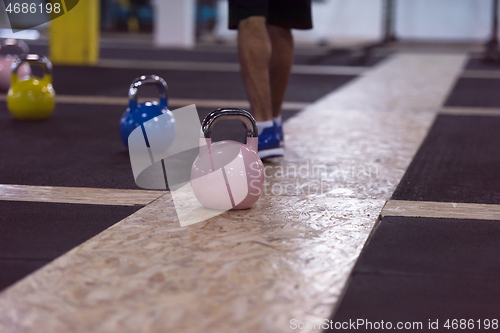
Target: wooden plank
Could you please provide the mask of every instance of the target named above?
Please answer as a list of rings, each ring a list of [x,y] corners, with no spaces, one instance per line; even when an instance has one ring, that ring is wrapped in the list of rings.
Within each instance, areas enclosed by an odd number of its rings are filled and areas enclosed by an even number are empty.
[[[418,202],[412,201],[390,200],[385,205],[381,213],[382,217],[389,216],[427,217],[434,218],[476,219],[489,220],[500,220],[500,205],[486,204],[462,203],[438,202]]]
[[[146,205],[167,193],[164,191],[129,190],[119,189],[106,189],[88,188],[66,187],[38,186],[16,185],[0,185],[0,200],[16,201],[46,202],[88,204],[107,205],[136,206],[137,205]]]

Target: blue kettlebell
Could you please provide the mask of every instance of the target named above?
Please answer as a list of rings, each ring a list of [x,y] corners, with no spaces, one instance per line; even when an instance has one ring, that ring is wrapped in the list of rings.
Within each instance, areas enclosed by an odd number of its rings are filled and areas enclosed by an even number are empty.
[[[164,79],[155,75],[149,76],[142,76],[135,79],[130,86],[129,91],[129,106],[122,116],[120,124],[120,135],[124,144],[128,147],[128,138],[131,132],[138,127],[143,125],[145,132],[156,131],[166,131],[168,140],[165,144],[168,145],[175,139],[175,121],[172,113],[168,108],[168,88]],[[144,85],[157,85],[159,92],[159,103],[155,101],[149,101],[142,103],[138,103],[137,97],[139,87]],[[148,121],[161,115],[164,121]]]

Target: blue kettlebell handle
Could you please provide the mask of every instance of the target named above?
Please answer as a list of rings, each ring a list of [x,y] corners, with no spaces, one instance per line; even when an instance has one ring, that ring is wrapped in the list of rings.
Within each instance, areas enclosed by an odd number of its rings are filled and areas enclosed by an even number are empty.
[[[157,85],[159,92],[160,106],[163,110],[163,108],[168,108],[168,86],[164,79],[156,75],[144,75],[135,79],[130,86],[129,91],[129,106],[131,110],[136,110],[138,102],[137,99],[139,87],[146,85]]]
[[[247,137],[250,138],[252,137],[257,138],[258,136],[258,131],[255,119],[248,111],[240,109],[221,108],[211,112],[203,121],[201,128],[200,138],[211,138],[211,134],[212,128],[218,120],[227,119],[237,119],[242,121],[246,125],[247,131]]]

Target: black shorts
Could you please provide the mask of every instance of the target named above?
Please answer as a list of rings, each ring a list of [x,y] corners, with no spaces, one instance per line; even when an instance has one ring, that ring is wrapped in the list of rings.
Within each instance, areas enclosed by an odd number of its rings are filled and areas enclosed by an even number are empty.
[[[266,17],[267,24],[280,26],[285,28],[298,29],[312,29],[311,0],[229,0],[229,29],[237,29],[240,21],[252,16],[261,16]]]

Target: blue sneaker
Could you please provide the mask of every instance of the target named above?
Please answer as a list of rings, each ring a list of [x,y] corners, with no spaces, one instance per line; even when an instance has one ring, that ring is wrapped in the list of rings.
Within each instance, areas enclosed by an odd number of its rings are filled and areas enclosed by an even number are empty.
[[[275,120],[278,118],[274,118],[273,121],[273,122],[277,136],[280,141],[280,147],[284,148],[284,140],[283,127],[283,123],[280,116],[278,121]]]
[[[264,128],[259,135],[258,142],[258,156],[263,160],[268,158],[279,157],[283,157],[284,153],[284,150],[281,144],[280,135],[278,135],[277,128],[273,122],[273,126]]]

